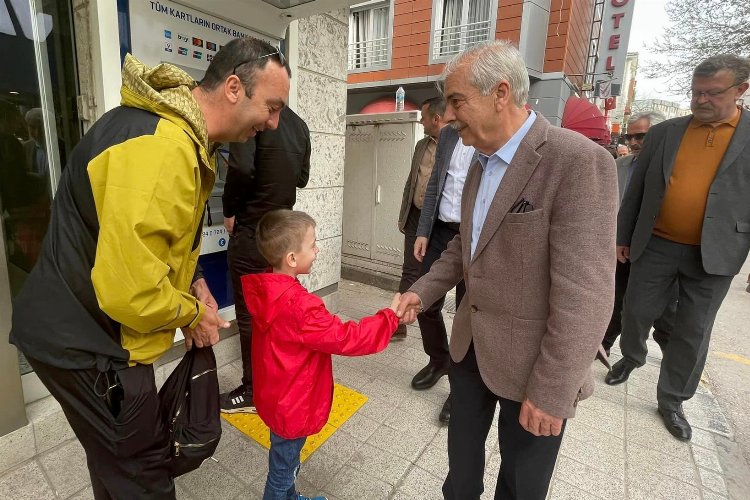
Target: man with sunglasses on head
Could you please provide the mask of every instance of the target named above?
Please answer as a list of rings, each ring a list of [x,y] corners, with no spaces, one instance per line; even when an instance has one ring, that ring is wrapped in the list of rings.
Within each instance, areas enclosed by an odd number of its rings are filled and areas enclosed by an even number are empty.
[[[152,363],[173,346],[175,328],[182,328],[187,348],[209,346],[219,342],[219,329],[230,326],[218,316],[217,305],[204,280],[195,276],[205,205],[214,183],[217,168],[212,157],[215,143],[244,141],[267,128],[275,128],[288,99],[290,70],[276,49],[264,41],[247,38],[232,40],[215,55],[200,85],[175,65],[162,64],[150,69],[128,54],[122,69],[122,105],[104,114],[73,149],[56,194],[50,225],[37,263],[14,302],[10,341],[23,351],[42,382],[59,403],[85,451],[95,499],[175,499],[175,490],[169,467],[170,450],[169,435],[161,419]]]
[[[737,107],[737,100],[748,90],[750,73],[750,59],[725,54],[707,58],[694,69],[690,94],[692,115],[672,119],[654,126],[649,131],[626,191],[618,217],[617,257],[620,262],[631,261],[630,277],[624,303],[622,336],[620,342],[623,358],[614,365],[605,380],[610,386],[625,382],[633,370],[646,364],[646,341],[651,325],[662,312],[670,296],[669,291],[676,281],[679,293],[675,324],[663,356],[657,388],[658,408],[667,429],[678,439],[689,440],[693,432],[683,412],[682,403],[694,396],[704,367],[714,320],[734,276],[739,272],[750,250],[750,206],[746,189],[750,182],[750,112]]]
[[[616,161],[618,180],[619,201],[621,201],[637,163],[646,134],[650,127],[664,121],[663,117],[656,113],[642,113],[634,116],[629,120],[625,137],[632,154],[618,158]],[[612,347],[620,334],[622,325],[621,319],[624,295],[627,287],[630,268],[630,262],[618,262],[615,277],[615,299],[613,313],[602,342],[602,346],[608,356]],[[654,332],[653,337],[663,351],[665,348],[674,324],[674,316],[676,312],[676,288],[673,293],[673,299],[669,301],[661,316],[654,323]]]

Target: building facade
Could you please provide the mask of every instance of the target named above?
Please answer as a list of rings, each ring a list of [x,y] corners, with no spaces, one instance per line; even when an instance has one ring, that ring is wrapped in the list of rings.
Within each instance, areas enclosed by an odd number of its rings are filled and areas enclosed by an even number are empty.
[[[565,102],[569,96],[580,92],[590,53],[595,0],[386,0],[366,2],[352,6],[349,17],[347,114],[356,114],[369,103],[382,98],[395,99],[394,94],[400,85],[405,89],[407,100],[417,105],[424,100],[437,94],[434,83],[442,71],[446,61],[466,48],[483,41],[497,39],[509,40],[518,46],[526,62],[531,81],[529,101],[530,106],[547,117],[554,124],[560,124]]]
[[[50,209],[68,154],[95,120],[120,103],[120,64],[127,50],[150,66],[165,62],[175,63],[199,80],[218,45],[238,36],[257,36],[281,47],[288,56],[293,75],[289,104],[309,125],[313,149],[309,185],[298,192],[296,208],[309,212],[318,222],[317,235],[321,252],[313,272],[304,283],[335,308],[340,272],[343,200],[348,0],[279,1],[275,0],[182,0],[178,3],[167,0],[77,0],[18,2],[2,0],[0,4],[0,48],[7,58],[0,84],[0,291],[0,457],[0,473],[69,438],[71,431],[61,411],[24,359],[8,341],[13,300],[35,262],[49,221]],[[210,206],[214,224],[204,228],[201,262],[213,273],[209,283],[221,306],[224,319],[234,318],[234,306],[227,302],[226,241],[216,191]],[[223,333],[216,359],[227,361],[240,357],[236,328]],[[178,345],[155,365],[158,381],[164,378],[184,349]]]
[[[669,119],[687,115],[691,113],[689,107],[683,103],[670,101],[659,99],[637,99],[633,101],[631,110],[633,115],[641,113],[652,112],[661,114],[665,119]]]

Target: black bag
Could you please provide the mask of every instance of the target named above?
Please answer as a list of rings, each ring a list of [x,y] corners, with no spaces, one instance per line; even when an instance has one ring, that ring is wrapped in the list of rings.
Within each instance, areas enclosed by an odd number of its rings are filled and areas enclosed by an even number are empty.
[[[220,419],[219,389],[215,356],[211,347],[198,348],[193,347],[184,357],[168,378],[159,392],[162,419],[170,434],[171,450],[171,471],[174,478],[198,468],[204,460],[212,456],[218,445],[222,431]]]

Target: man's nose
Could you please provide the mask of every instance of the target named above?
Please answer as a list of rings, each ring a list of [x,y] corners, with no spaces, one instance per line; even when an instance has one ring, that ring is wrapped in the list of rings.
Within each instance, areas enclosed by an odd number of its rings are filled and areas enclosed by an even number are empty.
[[[443,117],[445,122],[451,122],[455,120],[456,119],[454,111],[452,107],[453,106],[447,105],[445,110],[444,117]]]

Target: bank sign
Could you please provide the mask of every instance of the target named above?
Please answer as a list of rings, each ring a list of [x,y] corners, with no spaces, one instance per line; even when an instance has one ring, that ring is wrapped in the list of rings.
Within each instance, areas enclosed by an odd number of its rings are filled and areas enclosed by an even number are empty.
[[[136,0],[129,0],[128,5],[130,28],[130,52],[149,67],[164,62],[174,64],[183,68],[196,80],[200,80],[212,59],[221,47],[232,39],[250,36],[263,39],[277,46],[278,42],[245,27],[170,1]]]
[[[626,58],[632,22],[635,0],[605,0],[599,46],[598,62],[596,67],[597,79],[602,79],[603,73],[611,73],[615,85],[611,88],[624,90],[623,85]],[[612,92],[613,95],[619,95],[619,93]]]

